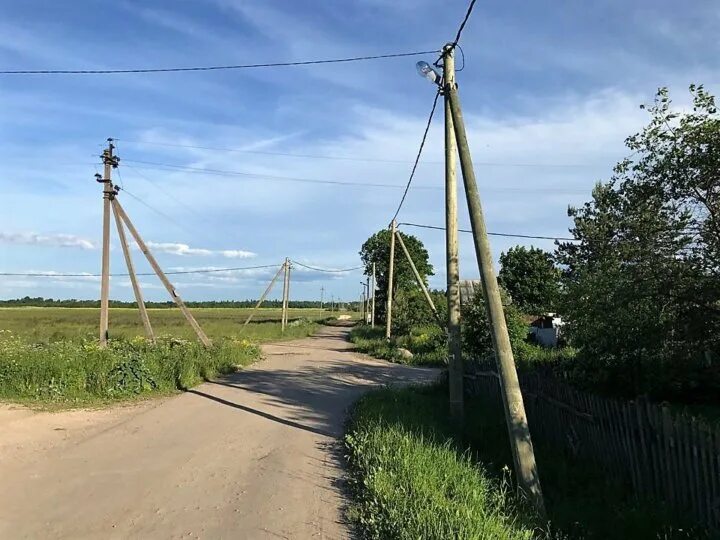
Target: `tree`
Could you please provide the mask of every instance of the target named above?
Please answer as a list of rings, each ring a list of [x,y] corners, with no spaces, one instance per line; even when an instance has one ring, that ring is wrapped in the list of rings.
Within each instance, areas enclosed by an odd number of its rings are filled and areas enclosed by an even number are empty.
[[[362,261],[365,266],[365,275],[372,276],[372,264],[375,263],[376,267],[377,290],[376,295],[376,317],[378,321],[384,321],[386,309],[389,265],[390,230],[384,229],[371,236],[363,245],[359,253]],[[399,290],[410,290],[419,289],[411,268],[400,246],[396,243],[394,263],[393,298]],[[427,278],[433,275],[433,268],[429,261],[429,255],[422,242],[414,236],[400,232],[402,238],[421,277],[427,282]]]
[[[625,140],[633,155],[617,165],[609,183],[596,185],[592,200],[579,208],[570,207],[568,213],[575,223],[571,231],[578,241],[559,244],[556,257],[564,269],[565,287],[562,311],[570,322],[567,329],[574,344],[581,348],[582,370],[594,382],[632,395],[648,393],[660,397],[701,398],[719,390],[706,367],[717,355],[720,343],[720,122],[713,98],[700,87],[690,86],[694,105],[692,112],[681,115],[673,111],[666,89],[660,89],[653,105],[647,109],[651,118],[647,128]]]
[[[560,270],[555,266],[552,254],[546,252],[540,249],[532,247],[528,249],[523,246],[515,246],[506,253],[502,253],[500,257],[501,269],[498,276],[498,281],[510,295],[515,305],[522,311],[529,314],[538,314],[555,310],[559,294],[560,280]]]

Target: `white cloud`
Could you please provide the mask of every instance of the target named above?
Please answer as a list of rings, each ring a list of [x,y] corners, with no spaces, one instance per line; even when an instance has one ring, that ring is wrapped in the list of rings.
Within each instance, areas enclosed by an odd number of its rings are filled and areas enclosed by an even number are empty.
[[[155,252],[171,254],[181,256],[209,256],[218,255],[227,258],[239,258],[244,259],[256,257],[257,254],[249,251],[241,250],[213,250],[202,248],[195,248],[191,247],[187,244],[181,243],[170,243],[152,242],[150,241],[146,243],[150,249]]]
[[[16,233],[10,233],[0,232],[0,242],[11,244],[24,245],[37,245],[59,247],[74,247],[88,250],[95,249],[95,245],[91,241],[71,234],[43,234],[30,232]]]

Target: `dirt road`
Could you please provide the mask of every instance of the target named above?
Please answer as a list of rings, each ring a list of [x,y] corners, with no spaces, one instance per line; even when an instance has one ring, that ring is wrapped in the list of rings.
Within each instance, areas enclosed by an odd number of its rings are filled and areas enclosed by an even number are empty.
[[[264,347],[266,360],[217,382],[204,384],[179,396],[111,410],[37,413],[8,408],[0,409],[0,538],[249,538],[345,538],[349,534],[342,520],[343,496],[341,482],[339,443],[346,408],[371,386],[393,382],[427,381],[437,376],[435,371],[384,363],[351,352],[344,338],[347,329],[324,327],[316,337]]]

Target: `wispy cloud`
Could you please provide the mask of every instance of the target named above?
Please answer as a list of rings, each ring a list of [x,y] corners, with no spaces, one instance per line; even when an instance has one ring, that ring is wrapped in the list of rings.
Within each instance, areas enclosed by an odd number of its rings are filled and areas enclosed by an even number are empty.
[[[0,232],[0,242],[9,244],[26,245],[34,245],[79,248],[89,250],[95,249],[95,245],[89,240],[70,234],[43,234],[31,232],[22,232],[18,233]]]
[[[150,241],[146,244],[155,252],[166,253],[181,256],[221,256],[227,258],[237,258],[244,259],[256,257],[257,254],[249,251],[232,249],[218,250],[214,250],[202,248],[195,248],[183,243],[168,243],[152,242]]]

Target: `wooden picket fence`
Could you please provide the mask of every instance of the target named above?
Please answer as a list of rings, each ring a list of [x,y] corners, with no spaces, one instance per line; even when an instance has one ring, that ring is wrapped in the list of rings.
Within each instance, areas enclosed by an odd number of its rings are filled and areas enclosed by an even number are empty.
[[[562,450],[577,459],[592,461],[619,480],[628,480],[637,499],[663,502],[680,512],[692,515],[697,522],[713,531],[720,531],[720,427],[703,424],[692,418],[671,414],[669,408],[644,401],[621,401],[581,392],[554,378],[538,373],[520,374],[520,381],[532,436],[536,444],[541,443]],[[497,373],[479,370],[466,374],[466,391],[471,395],[479,395],[499,403],[501,396]]]

